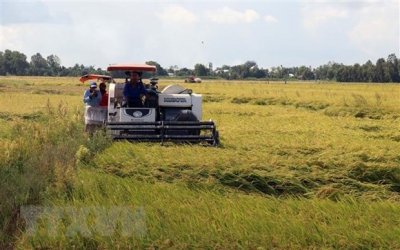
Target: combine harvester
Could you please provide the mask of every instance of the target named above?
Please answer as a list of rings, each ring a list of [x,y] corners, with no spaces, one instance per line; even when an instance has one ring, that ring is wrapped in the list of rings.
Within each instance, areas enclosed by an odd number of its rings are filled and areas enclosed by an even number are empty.
[[[99,107],[99,113],[104,125],[111,133],[113,140],[123,140],[147,142],[147,141],[164,143],[169,141],[174,142],[205,143],[215,146],[219,146],[219,134],[213,121],[202,121],[202,95],[193,93],[191,89],[187,89],[177,85],[170,85],[158,92],[158,79],[152,77],[149,84],[145,84],[149,94],[143,100],[144,107],[126,107],[123,97],[124,82],[119,83],[110,77],[108,107]],[[141,82],[141,76],[143,72],[155,72],[157,67],[145,64],[112,64],[106,70],[110,72],[120,71],[124,72],[128,79],[133,72],[138,74]],[[96,112],[96,107],[89,107],[84,114],[87,119],[88,109]],[[91,75],[92,79],[96,79],[96,75]],[[98,74],[97,78],[102,78]]]
[[[192,75],[190,76],[186,79],[183,81],[186,83],[201,83],[202,81],[202,79],[201,78],[197,78],[196,76],[196,78]]]

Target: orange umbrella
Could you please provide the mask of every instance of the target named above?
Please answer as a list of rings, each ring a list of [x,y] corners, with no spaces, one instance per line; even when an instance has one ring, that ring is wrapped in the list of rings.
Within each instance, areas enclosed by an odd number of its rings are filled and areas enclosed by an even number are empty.
[[[138,63],[123,63],[119,64],[113,64],[109,66],[108,65],[107,71],[124,71],[143,72],[143,71],[150,72],[156,72],[156,66]]]
[[[109,81],[113,78],[111,76],[103,75],[89,74],[87,74],[83,76],[78,80],[81,81],[83,83],[88,80],[94,80],[103,79],[107,81]]]

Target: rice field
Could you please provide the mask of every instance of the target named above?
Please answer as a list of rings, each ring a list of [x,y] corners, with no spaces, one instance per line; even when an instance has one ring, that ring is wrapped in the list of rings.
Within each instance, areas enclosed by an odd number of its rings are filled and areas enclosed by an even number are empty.
[[[211,80],[196,84],[185,83],[181,80],[160,79],[160,88],[172,84],[179,84],[203,95],[203,120],[214,119],[221,138],[220,148],[190,145],[111,142],[101,133],[89,140],[83,131],[82,95],[87,86],[72,78],[18,77],[0,77],[0,104],[6,108],[0,111],[1,163],[1,175],[9,174],[11,168],[41,169],[41,175],[32,174],[30,178],[17,171],[13,176],[14,182],[4,178],[16,196],[30,188],[14,184],[21,180],[37,187],[39,181],[32,183],[32,178],[46,177],[45,185],[39,189],[36,199],[29,199],[29,192],[13,202],[21,207],[29,205],[51,208],[63,208],[63,219],[56,216],[58,228],[50,233],[46,220],[39,220],[34,235],[26,232],[27,226],[22,219],[12,231],[3,224],[2,240],[4,245],[24,249],[73,249],[211,249],[361,249],[400,249],[399,231],[400,153],[400,84],[375,84],[316,82],[221,81]],[[99,230],[97,209],[107,211],[112,208],[145,211],[139,231],[126,233],[118,220],[115,228],[106,235]],[[70,234],[72,226],[77,224],[71,211],[87,211],[79,228],[87,227],[89,231]],[[0,198],[9,197],[10,193],[0,192]],[[5,213],[5,221],[15,221]],[[26,159],[26,164],[20,163],[15,159]]]

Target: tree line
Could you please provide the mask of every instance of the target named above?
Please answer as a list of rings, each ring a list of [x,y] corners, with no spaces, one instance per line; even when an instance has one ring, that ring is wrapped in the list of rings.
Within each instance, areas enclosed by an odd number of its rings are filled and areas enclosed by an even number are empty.
[[[313,80],[322,80],[342,82],[376,82],[383,83],[387,82],[400,83],[400,65],[399,60],[394,53],[388,56],[386,60],[383,58],[378,59],[375,64],[369,60],[364,64],[345,65],[340,63],[330,62],[314,69],[310,66],[290,67],[279,66],[268,69],[260,68],[255,61],[248,61],[243,64],[231,66],[226,65],[213,69],[211,62],[207,65],[196,63],[193,69],[185,68],[179,68],[175,65],[168,68],[164,68],[155,61],[149,61],[145,63],[156,66],[157,70],[156,75],[161,77],[166,76],[187,77],[192,74],[199,77],[220,78],[236,80],[251,79],[257,79],[280,80],[284,79]],[[91,66],[86,66],[77,63],[72,67],[66,67],[61,65],[61,59],[55,55],[51,55],[44,57],[39,53],[32,55],[28,63],[26,55],[17,51],[12,51],[7,49],[3,52],[0,51],[0,75],[43,76],[69,76],[78,77],[89,73],[96,74],[109,74],[105,70]],[[114,77],[123,77],[125,76],[114,75]],[[151,76],[147,74],[144,76]]]

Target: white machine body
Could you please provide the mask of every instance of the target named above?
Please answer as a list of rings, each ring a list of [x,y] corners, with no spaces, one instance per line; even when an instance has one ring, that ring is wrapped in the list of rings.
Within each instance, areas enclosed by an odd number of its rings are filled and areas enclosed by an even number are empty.
[[[202,120],[202,95],[191,93],[189,94],[187,90],[178,85],[168,85],[162,92],[158,94],[158,108],[139,108],[123,107],[123,90],[126,83],[111,83],[109,86],[109,94],[108,109],[107,122],[156,122],[158,109],[162,109],[175,108],[188,109],[192,111],[199,121]]]

